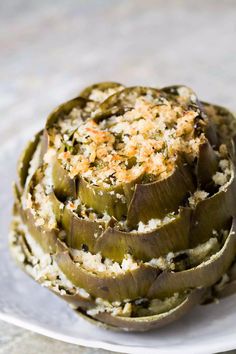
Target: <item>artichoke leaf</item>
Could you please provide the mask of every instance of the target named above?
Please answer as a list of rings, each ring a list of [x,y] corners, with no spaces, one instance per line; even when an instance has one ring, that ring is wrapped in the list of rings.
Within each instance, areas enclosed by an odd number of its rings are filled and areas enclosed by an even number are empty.
[[[194,211],[192,221],[190,232],[190,245],[193,247],[208,240],[212,235],[213,230],[219,231],[219,230],[227,228],[230,222],[232,216],[235,216],[236,212],[236,201],[235,197],[236,193],[236,183],[235,170],[233,165],[231,163],[231,168],[232,174],[230,180],[223,186],[222,186],[218,192],[207,198],[198,202]]]
[[[174,86],[165,87],[160,90],[168,95],[168,98],[177,103],[185,106],[187,110],[189,109],[193,110],[198,113],[197,117],[195,117],[195,131],[196,135],[200,135],[202,132],[206,130],[206,116],[200,101],[199,101],[197,96],[195,92],[190,88],[186,86],[180,85],[172,85]]]
[[[79,96],[75,98],[60,105],[51,113],[47,119],[46,124],[46,128],[47,130],[51,128],[53,125],[57,123],[59,119],[63,118],[71,112],[73,108],[78,108],[83,109],[86,105],[88,102],[88,100],[82,97],[79,97]]]
[[[53,163],[52,174],[52,178],[54,189],[55,194],[58,198],[60,200],[64,200],[67,198],[73,198],[75,199],[77,194],[76,189],[76,182],[75,178],[71,178],[69,175],[68,171],[63,167],[58,159],[55,159]]]
[[[74,212],[65,207],[63,213],[61,222],[63,227],[66,232],[66,237],[65,241],[68,246],[76,249],[80,249],[84,246],[86,246],[90,252],[94,252],[94,245],[98,236],[102,233],[103,229],[102,223],[100,223],[84,219],[79,218]]]
[[[32,192],[37,184],[41,184],[43,186],[42,180],[44,176],[44,168],[40,166],[36,171],[31,178],[24,192],[25,194],[21,199],[21,203],[19,203],[19,213],[21,217],[23,222],[27,227],[29,232],[34,239],[41,247],[46,253],[52,253],[56,251],[56,242],[60,231],[57,227],[56,220],[55,221],[55,226],[51,227],[46,220],[42,217],[39,219],[43,219],[43,223],[38,224],[38,217],[36,211],[37,211],[36,207],[24,202],[25,197],[31,194],[31,200],[33,196]],[[51,196],[47,196],[49,197],[48,203],[52,202],[51,201]]]
[[[236,280],[233,280],[226,284],[222,290],[217,292],[214,292],[214,297],[218,298],[219,299],[227,297],[235,294],[236,292]]]
[[[135,184],[139,182],[144,174],[142,170],[139,175],[134,178],[133,180],[128,183],[123,183],[113,186],[106,187],[102,185],[98,186],[92,184],[82,177],[79,177],[78,188],[78,193],[79,197],[84,204],[88,205],[94,209],[98,213],[106,213],[114,218],[112,219],[120,220],[127,215],[127,206],[132,198],[134,192]]]
[[[119,83],[115,82],[100,82],[87,87],[82,91],[80,92],[79,96],[84,98],[88,100],[93,90],[98,90],[102,92],[106,92],[109,89],[121,90],[125,87]]]
[[[167,214],[171,212],[177,212],[179,208],[189,194],[195,190],[194,183],[190,168],[187,164],[179,160],[173,172],[166,178],[149,183],[143,184],[136,184],[134,193],[128,209],[127,220],[127,226],[134,227],[141,221],[146,223],[153,218],[163,218]]]
[[[144,97],[148,95],[154,98],[157,98],[161,95],[158,89],[139,86],[129,87],[122,90],[110,96],[104,101],[100,104],[96,112],[94,119],[97,122],[105,118],[109,117],[113,115],[122,114],[126,111],[134,108],[137,97]]]
[[[56,295],[60,298],[64,300],[69,304],[71,305],[73,309],[79,308],[83,308],[84,310],[89,309],[93,306],[94,306],[94,302],[89,298],[85,298],[78,293],[80,292],[70,293],[70,292],[65,290],[65,294],[61,293],[62,292],[57,291],[55,287],[48,287],[49,291],[50,290]]]
[[[212,182],[212,176],[216,173],[218,166],[218,160],[219,160],[217,155],[210,144],[208,140],[207,140],[199,146],[199,153],[197,162],[196,171],[198,183],[199,186],[205,186],[211,182]]]
[[[228,270],[234,259],[236,255],[236,221],[233,220],[231,229],[223,247],[216,254],[206,261],[195,267],[191,268],[187,270],[176,272],[168,271],[164,271],[158,276],[149,290],[148,295],[150,298],[170,296],[172,294],[176,292],[180,292],[191,288],[202,287],[207,287],[211,286],[220,279],[221,276]]]
[[[96,305],[90,297],[87,298],[81,295],[79,289],[74,288],[72,293],[72,289],[68,289],[66,283],[63,287],[64,291],[60,291],[60,286],[57,286],[58,279],[54,279],[56,280],[52,280],[51,285],[47,281],[47,288],[59,297],[63,299],[73,306],[74,308],[79,307],[84,309],[88,309]],[[24,256],[24,260],[21,261],[17,260],[22,270],[31,277],[34,279],[32,270],[33,270],[35,262],[35,256],[32,251],[26,240],[25,235],[19,234],[16,227],[12,224],[12,230],[15,236],[14,242],[10,245],[12,253],[14,254],[14,246],[20,247],[21,251]],[[40,278],[36,281],[41,285],[45,286],[44,282],[44,278]]]
[[[61,224],[61,220],[62,220],[63,213],[65,206],[56,196],[53,190],[48,196],[50,200],[52,208],[54,214],[58,224]]]
[[[15,204],[17,207],[16,215],[18,213],[24,225],[26,225],[29,232],[34,239],[41,247],[44,251],[48,253],[52,253],[56,251],[56,243],[59,232],[58,228],[49,228],[45,221],[42,225],[38,225],[37,221],[38,221],[35,211],[31,206],[25,205],[22,202],[26,195],[30,194],[32,197],[31,192],[36,184],[40,183],[43,176],[43,172],[42,168],[38,168],[31,178],[24,192],[25,195],[19,200],[15,200]]]
[[[142,332],[154,329],[163,327],[180,318],[186,314],[192,308],[196,305],[202,302],[205,296],[206,290],[204,289],[196,289],[198,290],[191,291],[187,297],[179,304],[168,311],[160,314],[144,317],[123,317],[115,316],[111,314],[104,312],[94,316],[95,320],[100,321],[110,326],[114,329],[119,328],[128,331],[133,331]]]
[[[196,122],[195,131],[199,134],[204,131],[205,135],[212,145],[216,146],[218,142],[217,132],[213,123],[211,120],[209,120],[205,113],[205,107],[203,103],[199,101],[196,94],[191,88],[184,86],[178,85],[167,87],[162,88],[162,91],[166,92],[171,95],[176,97],[177,101],[181,100],[183,103],[183,99],[188,109],[189,106],[200,114],[196,118]]]
[[[22,218],[29,231],[29,232],[36,242],[40,245],[44,252],[49,253],[54,253],[56,250],[56,245],[58,237],[59,231],[57,228],[50,229],[45,225],[36,226],[37,224],[37,220],[34,215],[33,210],[29,209],[23,210],[22,207],[19,211]]]
[[[93,252],[96,239],[102,232],[105,226],[105,222],[88,220],[80,217],[72,210],[65,205],[59,201],[54,192],[50,193],[50,198],[55,215],[58,223],[62,226],[66,233],[64,238],[64,242],[70,247],[80,250],[83,246],[88,247],[89,251]]]
[[[181,208],[179,214],[171,221],[158,227],[154,230],[147,232],[128,232],[120,231],[115,228],[108,227],[101,236],[97,239],[95,249],[96,253],[100,251],[103,256],[113,259],[115,261],[121,261],[127,253],[132,254],[135,259],[141,259],[145,261],[165,255],[170,252],[174,252],[189,248],[189,233],[191,218],[191,210],[188,208]]]
[[[232,295],[236,293],[236,264],[235,261],[227,273],[223,275],[222,279],[218,282],[220,283],[215,284],[212,290],[214,298],[223,298]]]
[[[14,181],[12,189],[14,198],[14,202],[16,203],[20,203],[21,197],[21,193],[19,188],[15,182]]]
[[[92,208],[98,213],[103,213],[105,212],[119,220],[127,214],[127,206],[122,185],[112,186],[108,188],[101,186],[97,186],[93,185],[80,176],[79,179],[78,195],[81,200],[85,205],[89,205]]]
[[[225,143],[229,144],[231,139],[235,133],[236,125],[235,115],[229,110],[226,108],[218,105],[214,105],[206,102],[201,102],[212,126],[216,125],[217,129],[217,133],[218,135],[215,142],[215,146],[218,146],[220,144]],[[224,129],[227,127],[227,130]]]
[[[21,205],[19,199],[18,201],[16,200],[14,204],[14,216],[18,216],[21,220],[23,222],[21,223],[26,225],[28,231],[32,237],[43,250],[44,252],[49,253],[53,253],[56,251],[57,247],[56,243],[57,243],[58,236],[59,230],[55,228],[49,230],[45,224],[43,225],[37,226],[36,219],[36,218],[32,209],[23,209],[22,205]],[[14,227],[13,230],[14,232]]]
[[[161,88],[161,91],[165,92],[169,97],[177,101],[178,103],[181,99],[181,104],[185,103],[187,107],[188,106],[191,105],[196,105],[196,107],[200,109],[200,103],[198,100],[196,93],[189,87],[182,85],[171,85],[173,86],[169,86]]]
[[[39,143],[42,136],[43,131],[40,131],[34,136],[32,140],[31,139],[22,153],[19,159],[18,166],[18,172],[20,187],[23,189],[25,185],[28,176],[28,172],[30,167],[30,163]],[[40,166],[41,162],[42,161],[38,161],[38,164],[35,169]]]
[[[64,249],[63,252],[63,246],[59,246],[60,249],[54,258],[59,267],[64,274],[72,283],[74,285],[84,289],[92,296],[101,298],[110,301],[122,301],[125,299],[133,300],[140,297],[145,297],[150,287],[160,272],[159,269],[142,264],[139,265],[136,269],[128,270],[118,274],[114,274],[112,273],[108,274],[104,272],[103,273],[88,271],[80,265],[75,263],[70,256],[69,252]]]

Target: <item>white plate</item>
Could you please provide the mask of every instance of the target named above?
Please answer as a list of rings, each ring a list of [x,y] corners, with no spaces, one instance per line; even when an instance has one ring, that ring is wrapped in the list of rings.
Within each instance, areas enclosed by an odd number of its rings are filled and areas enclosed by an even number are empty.
[[[0,241],[0,272],[1,276],[0,299],[0,319],[50,337],[71,343],[121,352],[141,354],[157,353],[212,353],[236,348],[236,296],[224,300],[220,303],[196,308],[178,322],[168,327],[147,333],[141,334],[115,333],[95,327],[75,315],[68,305],[45,289],[41,287],[19,270],[11,259],[8,252],[8,232],[11,215],[12,198],[11,183],[15,177],[16,162],[19,152],[32,132],[28,131],[25,137],[16,137],[0,148]]]

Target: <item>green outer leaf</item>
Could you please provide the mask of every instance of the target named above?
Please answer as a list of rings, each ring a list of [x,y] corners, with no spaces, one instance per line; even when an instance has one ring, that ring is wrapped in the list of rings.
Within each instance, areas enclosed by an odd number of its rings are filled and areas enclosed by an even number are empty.
[[[236,259],[235,261],[227,274],[229,275],[230,280],[236,280]]]
[[[45,252],[50,253],[54,253],[56,250],[56,244],[59,232],[59,230],[55,228],[51,229],[48,228],[47,225],[37,226],[37,220],[34,214],[34,210],[30,208],[23,208],[21,199],[15,199],[16,210],[16,214],[19,214],[23,222],[27,227],[29,232],[35,240],[42,248]],[[24,191],[25,196],[32,191],[36,184],[40,183],[43,176],[43,167],[39,167],[32,176]]]
[[[177,166],[174,170],[171,175],[164,179],[146,184],[136,184],[133,197],[129,206],[127,218],[127,224],[131,227],[136,226],[141,221],[146,223],[153,218],[162,218],[168,213],[177,211],[189,193],[194,191],[194,184],[190,168],[186,163],[178,162]]]
[[[45,129],[43,130],[42,141],[41,146],[41,150],[42,162],[44,157],[45,154],[48,150],[50,143],[50,137],[47,130]]]
[[[207,141],[199,146],[199,154],[197,164],[197,177],[199,186],[205,186],[211,182],[212,182],[212,177],[215,173],[217,171],[218,165],[218,158],[212,147],[208,141]]]
[[[95,248],[95,252],[100,252],[104,256],[112,259],[115,261],[122,261],[125,254],[130,253],[135,258],[145,261],[165,255],[169,252],[174,252],[189,248],[189,235],[191,210],[186,208],[182,208],[176,218],[168,223],[161,226],[150,232],[125,232],[109,227],[97,240]]]
[[[59,200],[64,200],[67,198],[76,198],[77,193],[76,190],[76,180],[71,178],[70,177],[68,171],[66,171],[59,161],[56,158],[53,163],[52,175],[52,179],[55,193]]]
[[[231,164],[232,176],[229,182],[225,186],[223,190],[219,191],[210,197],[206,199],[199,202],[198,203],[193,213],[192,226],[190,232],[190,243],[191,247],[195,247],[196,245],[204,242],[208,240],[212,235],[213,230],[219,230],[227,228],[231,219],[231,217],[236,215],[236,180],[234,168]]]
[[[103,92],[110,88],[113,89],[120,89],[124,88],[124,86],[116,82],[101,82],[87,87],[82,91],[80,92],[79,96],[85,98],[85,99],[89,99],[89,97],[94,89],[97,89]]]
[[[151,316],[143,317],[125,317],[113,316],[108,313],[101,313],[93,317],[97,320],[116,328],[118,328],[129,331],[136,331],[141,332],[165,326],[178,319],[187,313],[191,308],[200,303],[203,299],[205,295],[206,291],[205,289],[198,289],[191,292],[186,298],[183,302],[174,308],[167,312]]]
[[[50,200],[53,212],[55,214],[56,220],[59,223],[57,224],[61,224],[61,222],[65,206],[56,196],[53,190],[48,196]]]
[[[13,188],[12,189],[15,202],[20,203],[21,195],[21,193],[16,183],[14,181],[13,186]]]
[[[225,123],[225,124],[230,126],[232,122],[236,121],[235,120],[235,116],[233,112],[232,112],[228,109],[222,106],[217,105],[206,102],[201,102],[208,115],[212,116],[212,115],[216,116],[215,115],[219,116],[220,120],[220,122],[214,121],[215,124],[220,123]]]
[[[108,314],[98,314],[95,318],[104,323],[109,324],[116,327],[117,326],[121,329],[126,328],[130,331],[144,331],[153,328],[161,327],[175,320],[181,316],[186,312],[194,305],[201,302],[202,298],[204,294],[204,290],[198,290],[191,292],[189,296],[179,305],[168,312],[157,315],[146,317],[133,318],[115,317]],[[51,286],[48,289],[75,307],[80,308],[80,311],[84,311],[95,306],[95,304],[92,300],[81,297],[78,293],[69,295],[69,294],[62,295]],[[22,262],[18,265],[28,274],[32,277],[32,275],[29,271],[29,265],[31,256],[30,251],[27,246],[23,247],[25,240],[20,241],[20,237],[17,237],[18,243],[21,247],[24,253],[28,260],[28,264],[26,268]],[[86,314],[85,318],[90,319]],[[25,254],[25,249],[28,251]]]
[[[134,107],[137,96],[145,96],[150,93],[155,98],[160,96],[160,92],[158,89],[138,86],[134,87],[128,87],[110,96],[104,101],[100,104],[95,115],[94,120],[98,121],[107,117],[121,113],[122,114],[127,109],[131,109]],[[136,95],[133,94],[138,94]]]
[[[30,166],[30,162],[37,147],[39,143],[43,131],[40,131],[34,136],[32,140],[30,140],[21,155],[18,162],[18,171],[19,180],[21,188],[24,188],[26,180],[28,175],[28,171]]]
[[[100,186],[95,186],[86,181],[85,179],[80,176],[79,178],[78,187],[77,184],[76,178],[71,179],[68,172],[56,158],[53,164],[52,177],[54,188],[55,193],[59,200],[64,200],[67,198],[71,198],[76,199],[77,193],[82,202],[86,205],[94,209],[97,213],[101,213],[106,212],[114,217],[119,220],[127,214],[127,203],[122,202],[122,201],[117,195],[117,193],[122,196],[125,196],[127,201],[131,200],[133,186],[140,177],[129,183],[125,185],[120,184],[116,186],[107,188]]]
[[[15,259],[14,254],[14,252],[12,252],[13,256],[15,260],[18,264],[21,269],[32,278],[35,280],[32,276],[32,274],[29,270],[29,268],[33,261],[35,261],[35,257],[32,252],[32,251],[29,246],[28,248],[27,242],[24,236],[22,235],[17,234],[17,230],[14,227],[14,225],[12,225],[12,229],[13,233],[17,236],[17,244],[18,248],[20,246],[23,253],[27,261],[26,264],[24,260],[23,259],[20,263],[19,259]],[[56,295],[69,303],[75,307],[79,307],[84,309],[88,309],[95,305],[94,301],[92,301],[89,297],[88,299],[83,297],[77,292],[74,294],[70,294],[68,293],[63,295],[57,290],[52,286],[48,286],[46,287]],[[38,283],[41,284],[45,281],[42,278],[37,280]],[[10,247],[11,251],[14,251],[14,245],[10,243]],[[35,267],[33,266],[33,264],[31,268]],[[57,281],[56,279],[55,282]]]
[[[96,274],[88,271],[78,264],[76,264],[71,258],[68,252],[61,249],[55,256],[55,260],[61,270],[70,281],[76,286],[83,288],[93,297],[99,297],[111,301],[122,301],[125,299],[130,299],[132,300],[141,297],[145,297],[149,288],[159,274],[159,270],[155,268],[142,264],[137,269],[118,274]]]
[[[235,115],[229,110],[227,108],[209,103],[205,102],[201,102],[212,126],[213,126],[215,123],[218,129],[217,130],[218,135],[215,139],[214,145],[218,146],[219,144],[223,143],[227,143],[230,141],[224,141],[228,139],[230,140],[232,136],[232,134],[228,136],[223,136],[220,131],[220,125],[223,124],[227,125],[229,127],[234,126],[234,129],[236,126]]]
[[[133,86],[135,87],[128,87],[123,89],[123,90],[116,93],[107,98],[100,106],[102,110],[106,110],[114,107],[115,106],[131,107],[134,106],[137,97],[141,96],[145,96],[149,94],[156,98],[160,96],[160,92],[158,89],[149,87],[137,86]]]
[[[228,282],[227,283],[223,285],[221,290],[217,289],[217,286],[214,286],[213,289],[213,293],[214,297],[221,298],[223,298],[231,295],[236,293],[236,263],[235,261],[227,273],[227,275],[229,278]]]
[[[53,192],[50,194],[50,198],[52,205],[53,210],[56,216],[57,221],[63,228],[66,232],[66,234],[64,242],[70,247],[77,249],[81,249],[82,245],[86,245],[89,247],[89,251],[92,252],[94,251],[94,245],[98,236],[103,232],[105,224],[104,222],[98,222],[82,219],[78,215],[63,204],[59,200]]]
[[[214,137],[216,133],[215,130],[214,126],[211,125],[207,118],[201,103],[198,99],[198,98],[194,91],[190,88],[186,86],[180,85],[175,85],[173,86],[165,87],[160,90],[164,92],[165,92],[177,102],[182,105],[185,104],[186,109],[190,109],[193,110],[198,113],[198,115],[195,119],[195,135],[201,135],[202,131],[206,133],[207,137]],[[181,92],[180,90],[184,90],[183,89],[185,90]],[[209,135],[208,133],[209,130]]]
[[[109,227],[104,231],[105,222],[97,222],[81,219],[72,211],[64,206],[56,197],[52,192],[51,199],[53,209],[57,217],[57,221],[61,224],[66,232],[66,236],[65,241],[68,246],[80,250],[83,244],[88,246],[90,252],[96,253],[101,252],[102,256],[121,262],[125,254],[130,253],[137,259],[149,260],[166,254],[171,251],[175,252],[189,247],[189,231],[190,225],[191,209],[185,208],[181,208],[180,212],[173,221],[159,227],[153,231],[144,233],[138,232],[132,233],[120,231],[114,228]]]
[[[64,300],[71,305],[73,309],[78,308],[88,309],[92,307],[94,304],[94,302],[89,299],[83,298],[79,293],[73,294],[63,294],[63,295],[56,291],[54,288],[48,287],[49,290],[59,297]]]
[[[48,229],[44,226],[36,226],[36,220],[34,215],[31,209],[22,210],[24,209],[19,205],[18,208],[18,212],[22,219],[24,224],[26,225],[29,231],[29,232],[35,240],[42,248],[46,253],[54,253],[56,250],[56,246],[58,235],[58,229]]]
[[[161,88],[161,92],[162,91],[168,94],[168,96],[174,98],[178,103],[180,98],[182,100],[184,99],[187,106],[191,104],[195,104],[197,107],[199,104],[199,102],[197,97],[195,93],[191,88],[184,85],[171,85],[173,86],[169,86]],[[181,89],[185,89],[184,90],[185,95],[181,95]],[[188,93],[187,95],[185,94]]]
[[[230,296],[236,293],[236,280],[234,280],[226,284],[222,290],[218,292],[217,292],[214,294],[216,298],[220,299],[223,298]]]
[[[81,176],[79,179],[79,187],[78,193],[81,200],[84,204],[94,209],[98,213],[102,213],[106,212],[114,217],[119,220],[127,214],[127,203],[122,202],[122,200],[117,197],[117,193],[124,196],[124,193],[122,185],[114,186],[116,187],[105,188],[101,186],[96,186],[92,185],[83,178]]]
[[[23,264],[26,263],[25,261],[30,264],[34,264],[35,260],[32,254],[31,249],[27,242],[25,235],[26,234],[18,234],[16,229],[15,227],[14,220],[11,226],[12,232],[13,232],[15,237],[13,243],[11,238],[10,240],[10,250],[13,251],[14,249],[14,245],[17,244],[17,246],[21,248],[21,252],[24,256],[24,258],[21,258]],[[19,259],[17,259],[17,260],[20,264]],[[21,263],[21,267],[23,266]],[[19,216],[19,214],[16,215]],[[14,256],[14,251],[13,254]]]
[[[208,287],[212,285],[219,280],[222,275],[228,270],[236,255],[236,221],[233,219],[232,227],[230,231],[229,235],[224,245],[219,252],[215,254],[215,256],[207,261],[202,263],[198,266],[187,270],[178,272],[174,272],[164,271],[158,276],[149,290],[148,295],[149,298],[164,297],[169,296],[174,293],[183,291],[191,288],[202,287]]]
[[[77,97],[73,99],[66,102],[65,102],[57,107],[48,117],[46,123],[46,129],[48,129],[52,127],[59,119],[64,117],[64,116],[69,114],[72,110],[74,108],[84,108],[86,105],[88,101],[88,100],[82,97]]]
[[[78,193],[79,197],[84,204],[88,206],[93,208],[97,213],[102,213],[106,212],[114,218],[120,220],[127,215],[127,206],[130,202],[132,198],[134,192],[134,188],[135,184],[141,180],[143,176],[143,172],[133,180],[128,183],[122,183],[115,186],[103,187],[105,186],[97,186],[93,185],[81,176],[79,178],[78,189]],[[125,202],[120,199],[123,195]]]
[[[62,221],[62,225],[65,230],[67,234],[65,242],[70,247],[77,249],[81,249],[83,244],[88,246],[90,252],[94,252],[94,245],[96,241],[96,237],[97,237],[102,233],[103,229],[102,225],[96,222],[81,219],[77,215],[67,208],[65,207],[63,212]]]

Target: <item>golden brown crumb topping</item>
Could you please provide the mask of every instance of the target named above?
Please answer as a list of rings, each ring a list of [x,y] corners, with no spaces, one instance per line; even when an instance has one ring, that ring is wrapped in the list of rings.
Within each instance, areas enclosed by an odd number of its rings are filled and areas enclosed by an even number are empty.
[[[191,160],[198,154],[199,145],[204,139],[202,135],[195,136],[195,122],[198,112],[176,102],[171,102],[166,99],[161,102],[149,97],[142,96],[136,98],[134,106],[122,114],[116,115],[97,121],[93,117],[83,122],[79,110],[74,109],[68,117],[59,122],[59,132],[56,136],[54,142],[55,148],[60,149],[59,159],[69,172],[71,177],[78,175],[82,176],[92,183],[99,185],[104,182],[112,185],[130,182],[145,174],[151,181],[166,177],[173,169],[179,153],[186,153]]]

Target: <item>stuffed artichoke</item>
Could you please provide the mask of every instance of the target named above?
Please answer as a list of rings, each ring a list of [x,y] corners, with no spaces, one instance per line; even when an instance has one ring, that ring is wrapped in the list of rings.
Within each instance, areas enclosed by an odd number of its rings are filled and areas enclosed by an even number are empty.
[[[235,290],[236,276],[235,266],[236,248],[235,222],[236,208],[235,149],[234,140],[236,129],[236,119],[227,109],[199,101],[192,89],[182,86],[173,86],[160,89],[145,87],[125,87],[121,84],[108,82],[92,85],[81,92],[79,96],[59,106],[48,118],[44,129],[31,140],[20,158],[18,170],[19,180],[14,186],[15,202],[10,243],[12,254],[20,266],[40,284],[68,302],[80,314],[98,324],[105,324],[111,328],[135,331],[143,331],[163,326],[185,314],[193,306],[231,293]]]

